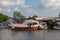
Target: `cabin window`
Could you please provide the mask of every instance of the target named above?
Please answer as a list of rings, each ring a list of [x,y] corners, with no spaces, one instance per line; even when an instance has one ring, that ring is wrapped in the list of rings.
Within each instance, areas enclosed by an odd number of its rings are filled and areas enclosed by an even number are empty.
[[[31,23],[26,24],[29,26],[30,26],[33,24]]]
[[[37,23],[29,23],[32,25],[37,25]]]
[[[30,23],[26,24],[29,25],[33,25]]]
[[[33,25],[37,25],[37,23],[33,23]]]
[[[35,22],[33,23],[29,23],[26,25],[30,26],[33,25],[37,25],[37,23]]]

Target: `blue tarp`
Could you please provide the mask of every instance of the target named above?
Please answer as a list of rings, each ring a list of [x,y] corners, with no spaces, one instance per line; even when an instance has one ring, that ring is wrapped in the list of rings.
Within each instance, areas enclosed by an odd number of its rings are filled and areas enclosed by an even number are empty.
[[[14,20],[21,20],[21,18],[17,16],[13,17],[16,19]]]

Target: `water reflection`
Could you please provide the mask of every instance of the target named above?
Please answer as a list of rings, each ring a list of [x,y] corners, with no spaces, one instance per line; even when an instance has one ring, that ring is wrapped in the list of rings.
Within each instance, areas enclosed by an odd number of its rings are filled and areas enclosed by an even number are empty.
[[[56,30],[45,30],[33,31],[14,31],[6,29],[2,30],[0,30],[0,40],[60,40],[60,31]]]

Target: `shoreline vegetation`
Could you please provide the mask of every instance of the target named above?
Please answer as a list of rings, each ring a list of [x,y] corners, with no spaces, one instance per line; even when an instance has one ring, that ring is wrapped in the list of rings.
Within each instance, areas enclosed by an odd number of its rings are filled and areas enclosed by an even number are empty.
[[[30,16],[27,18],[19,12],[18,11],[14,11],[13,19],[16,20],[21,20],[19,19],[24,20],[34,19],[35,21],[35,18],[39,17],[37,15],[33,15],[31,18]],[[47,23],[48,29],[55,29],[53,28],[56,23],[56,21],[51,20],[47,20],[46,25]],[[12,17],[8,17],[8,16],[1,13],[0,14],[0,23],[2,23],[6,21],[10,18]],[[38,19],[38,21],[39,21],[39,20]]]
[[[1,13],[0,14],[0,22],[2,22],[6,21],[9,17],[8,16]]]
[[[18,11],[14,11],[13,16],[14,17],[10,17],[6,15],[4,15],[4,14],[0,12],[0,22],[2,22],[7,21],[9,18],[18,20],[21,20],[19,19],[24,20],[34,19],[39,16],[35,15],[31,16],[33,17],[30,16],[27,18]]]

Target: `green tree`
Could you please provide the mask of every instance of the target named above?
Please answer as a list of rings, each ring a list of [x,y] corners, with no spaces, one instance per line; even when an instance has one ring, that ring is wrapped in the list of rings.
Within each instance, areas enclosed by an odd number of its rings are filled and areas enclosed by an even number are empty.
[[[55,29],[53,28],[56,22],[57,21],[52,20],[48,20],[47,23],[48,29]]]
[[[28,16],[30,17],[26,18],[27,20],[32,19],[32,17]]]
[[[4,15],[1,13],[0,14],[0,22],[3,22],[7,20],[8,18],[8,16]]]
[[[25,19],[25,15],[24,17],[19,11],[14,11],[14,15],[13,15],[15,19],[15,15],[16,16],[22,19]]]
[[[34,15],[33,14],[32,19],[34,19],[39,16],[36,15]]]

